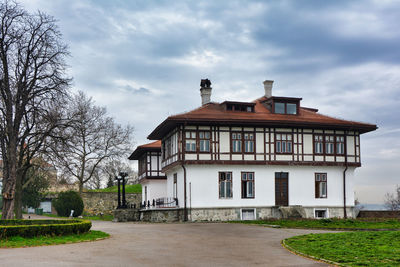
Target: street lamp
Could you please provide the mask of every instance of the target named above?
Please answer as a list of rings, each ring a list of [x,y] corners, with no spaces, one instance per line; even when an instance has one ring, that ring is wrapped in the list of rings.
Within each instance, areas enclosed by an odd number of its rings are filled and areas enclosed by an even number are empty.
[[[120,172],[119,175],[121,177],[122,181],[122,204],[120,208],[127,208],[125,193],[125,177],[129,176],[127,172]]]

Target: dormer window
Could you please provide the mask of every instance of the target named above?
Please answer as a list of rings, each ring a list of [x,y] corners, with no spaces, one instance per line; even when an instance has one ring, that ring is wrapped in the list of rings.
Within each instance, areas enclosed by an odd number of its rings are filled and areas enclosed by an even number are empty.
[[[241,102],[226,101],[221,104],[225,105],[227,111],[232,111],[249,112],[254,112],[254,109],[255,103]]]
[[[274,104],[275,108],[274,113],[279,114],[287,114],[296,115],[297,113],[297,104],[295,103],[289,103],[279,102],[275,102]]]

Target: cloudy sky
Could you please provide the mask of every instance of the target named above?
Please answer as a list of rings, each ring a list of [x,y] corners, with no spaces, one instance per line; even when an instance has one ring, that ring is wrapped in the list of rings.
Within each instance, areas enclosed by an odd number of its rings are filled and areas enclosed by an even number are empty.
[[[169,115],[188,111],[200,105],[199,86],[200,78],[209,78],[213,84],[212,101],[235,100],[250,101],[262,96],[264,92],[262,82],[267,79],[275,80],[273,95],[303,97],[302,106],[319,108],[321,113],[347,119],[378,124],[379,130],[361,136],[363,167],[356,170],[356,195],[362,203],[383,203],[385,192],[393,190],[396,184],[400,184],[399,168],[400,152],[400,31],[399,23],[400,2],[380,0],[371,1],[145,1],[23,0],[22,5],[30,11],[41,10],[57,18],[65,41],[70,47],[71,56],[68,61],[70,74],[74,79],[73,90],[82,90],[94,98],[97,104],[103,106],[122,124],[131,123],[135,128],[135,143],[140,144],[147,142],[146,136]]]

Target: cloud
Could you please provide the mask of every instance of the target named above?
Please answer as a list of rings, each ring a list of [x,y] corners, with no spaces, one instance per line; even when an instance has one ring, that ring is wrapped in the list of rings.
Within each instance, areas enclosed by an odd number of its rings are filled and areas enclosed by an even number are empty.
[[[94,98],[99,105],[106,106],[119,123],[132,123],[136,130],[135,136],[138,144],[147,142],[146,137],[167,116],[196,108],[200,105],[199,84],[201,78],[210,78],[213,84],[212,101],[236,100],[251,101],[261,96],[264,92],[262,83],[266,78],[275,80],[273,91],[275,95],[303,97],[302,105],[317,108],[322,113],[341,118],[376,123],[379,127],[378,131],[362,135],[362,167],[357,170],[356,182],[361,201],[369,202],[383,199],[382,191],[389,191],[398,178],[397,174],[400,145],[399,119],[400,93],[400,30],[398,26],[400,3],[393,1],[226,1],[92,1],[64,0],[56,1],[34,0],[23,0],[22,4],[32,12],[38,9],[57,17],[65,41],[69,44],[72,56],[69,60],[70,73],[74,78],[74,90],[83,90]],[[369,199],[374,186],[380,186],[379,192]]]

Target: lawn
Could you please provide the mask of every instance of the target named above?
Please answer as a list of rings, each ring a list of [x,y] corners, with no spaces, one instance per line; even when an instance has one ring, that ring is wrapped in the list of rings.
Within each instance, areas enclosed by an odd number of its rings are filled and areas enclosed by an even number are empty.
[[[114,219],[113,215],[108,215],[106,214],[102,216],[87,216],[83,215],[83,219],[87,220],[91,220],[91,221],[95,220],[108,221],[112,221]],[[58,218],[63,218],[65,219],[69,217],[62,217],[55,214],[43,214],[43,216]]]
[[[330,233],[320,234],[311,234],[293,237],[284,240],[283,243],[289,250],[319,259],[323,259],[337,263],[343,266],[400,266],[400,231],[376,231],[370,232],[358,231],[356,232]]]
[[[83,234],[79,234],[60,236],[43,236],[39,237],[25,238],[17,236],[8,238],[9,239],[4,239],[0,240],[0,248],[8,248],[27,247],[48,245],[52,245],[72,243],[82,242],[89,241],[93,241],[109,237],[109,234],[99,231],[94,231],[92,230]]]
[[[234,221],[231,223],[255,224],[269,226],[277,226],[285,228],[291,228],[332,229],[396,229],[400,229],[400,219],[337,219],[333,218],[334,219],[272,219],[266,220],[244,221]]]
[[[128,193],[141,193],[142,191],[141,185],[140,184],[136,184],[134,185],[126,185],[125,188],[125,192]],[[108,188],[102,189],[98,189],[88,190],[88,192],[118,192],[118,186],[113,186]],[[122,191],[122,186],[121,189]]]

